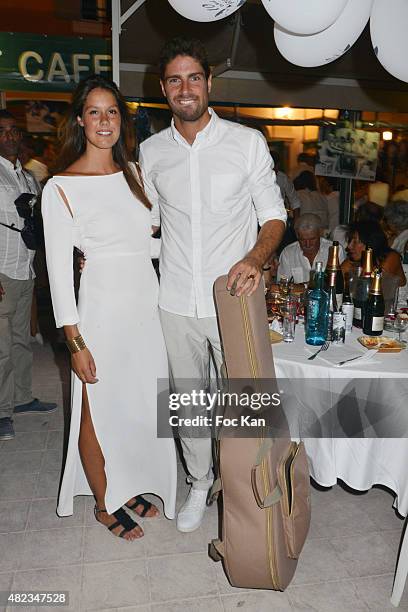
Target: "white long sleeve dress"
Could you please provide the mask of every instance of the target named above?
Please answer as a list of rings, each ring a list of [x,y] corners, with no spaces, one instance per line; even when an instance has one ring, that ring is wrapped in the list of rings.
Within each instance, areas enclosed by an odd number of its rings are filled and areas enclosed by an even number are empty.
[[[76,324],[95,360],[98,383],[86,385],[92,421],[104,457],[107,481],[106,508],[110,514],[136,494],[152,493],[162,498],[167,518],[174,518],[177,474],[174,441],[169,438],[157,438],[157,385],[169,378],[165,346],[158,314],[158,281],[151,262],[151,225],[150,212],[131,192],[121,171],[112,175],[92,176],[56,176],[49,180],[43,192],[42,203],[48,269],[55,319],[58,327]],[[78,449],[82,396],[82,382],[72,373],[72,410],[68,450],[57,511],[60,516],[72,515],[73,511],[73,496],[90,495],[91,491],[83,470]],[[81,279],[78,306],[75,301],[72,270],[74,245],[85,253],[86,263]],[[64,203],[59,188],[63,191],[70,207]]]

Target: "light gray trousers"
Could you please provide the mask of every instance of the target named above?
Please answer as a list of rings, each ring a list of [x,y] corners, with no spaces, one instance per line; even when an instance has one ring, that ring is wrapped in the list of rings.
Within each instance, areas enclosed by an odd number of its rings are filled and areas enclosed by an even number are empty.
[[[30,346],[30,322],[34,280],[18,280],[12,279],[0,273],[0,281],[5,292],[0,303],[0,418],[12,416],[15,405],[29,403],[32,399],[32,352]]]
[[[183,316],[170,313],[161,309],[160,315],[169,361],[171,392],[176,393],[190,392],[189,381],[193,383],[199,382],[202,388],[208,388],[210,381],[210,377],[218,376],[223,362],[221,346],[216,317],[200,318]],[[195,437],[180,437],[185,461],[194,487],[200,489],[208,489],[211,485],[213,480],[212,471],[212,449],[211,436],[203,438]]]

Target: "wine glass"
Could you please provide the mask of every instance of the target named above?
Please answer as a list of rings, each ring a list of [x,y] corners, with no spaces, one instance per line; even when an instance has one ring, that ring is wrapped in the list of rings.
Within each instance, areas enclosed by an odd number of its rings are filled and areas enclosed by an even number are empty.
[[[401,333],[402,333],[407,329],[408,325],[408,318],[399,314],[398,314],[395,320],[394,324],[394,328],[398,333],[398,341],[402,344],[407,344],[406,340],[401,340]]]

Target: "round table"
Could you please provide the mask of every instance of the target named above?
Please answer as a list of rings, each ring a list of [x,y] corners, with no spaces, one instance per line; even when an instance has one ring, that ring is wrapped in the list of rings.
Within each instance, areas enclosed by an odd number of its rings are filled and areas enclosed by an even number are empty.
[[[288,415],[292,436],[303,438],[309,460],[311,475],[317,483],[327,487],[335,485],[340,478],[352,488],[360,491],[369,489],[375,484],[382,484],[396,493],[394,505],[402,516],[408,516],[408,442],[407,431],[408,409],[408,349],[397,353],[377,353],[366,362],[368,354],[361,360],[356,360],[337,368],[334,363],[366,351],[357,340],[363,331],[354,329],[346,338],[346,345],[332,346],[313,360],[307,359],[319,349],[305,344],[303,325],[296,328],[295,342],[274,344],[273,349],[276,377],[284,388],[283,399],[288,392],[290,396]],[[408,536],[403,543],[396,575],[392,600],[394,606],[399,604],[408,570]]]

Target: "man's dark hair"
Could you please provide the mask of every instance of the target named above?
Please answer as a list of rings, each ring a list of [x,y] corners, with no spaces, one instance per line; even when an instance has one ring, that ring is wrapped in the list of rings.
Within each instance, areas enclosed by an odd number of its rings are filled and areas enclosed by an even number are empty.
[[[311,191],[317,191],[316,180],[314,174],[310,171],[305,170],[300,173],[293,181],[295,189],[296,190],[308,189]]]
[[[179,36],[180,37],[175,37],[167,41],[160,52],[159,65],[159,71],[161,80],[165,79],[164,78],[167,65],[178,56],[186,56],[191,57],[200,63],[204,71],[207,81],[211,73],[207,52],[203,44],[200,40]]]
[[[300,152],[297,157],[297,161],[300,163],[302,162],[311,164],[311,158],[309,154],[305,152]]]
[[[10,119],[15,120],[15,119],[14,115],[7,110],[5,109],[0,109],[0,119]]]

